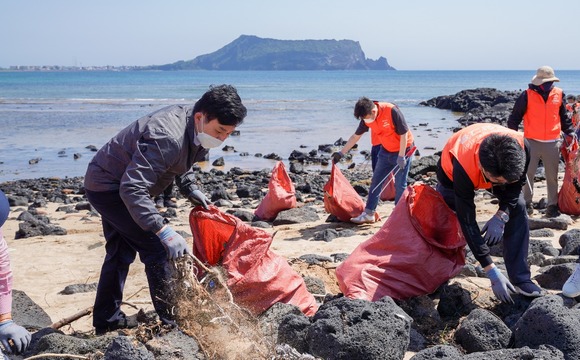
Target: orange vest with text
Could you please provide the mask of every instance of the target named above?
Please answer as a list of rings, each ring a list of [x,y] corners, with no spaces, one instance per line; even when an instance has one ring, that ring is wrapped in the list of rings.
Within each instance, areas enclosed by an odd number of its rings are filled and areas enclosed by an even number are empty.
[[[396,133],[391,113],[392,108],[396,105],[390,103],[382,102],[375,102],[378,108],[378,112],[375,121],[366,124],[371,130],[371,142],[373,143],[372,133],[378,139],[380,144],[389,152],[398,152],[400,147],[400,135]],[[406,147],[410,147],[414,140],[410,130],[408,130]]]
[[[563,93],[562,89],[555,87],[551,91],[546,102],[541,95],[531,89],[527,89],[528,102],[526,112],[523,117],[524,123],[524,134],[526,138],[543,141],[555,140],[560,137],[561,127],[559,112],[563,99],[562,97]]]
[[[524,135],[520,133],[497,124],[479,123],[467,127],[453,134],[446,144],[441,155],[441,165],[448,178],[453,182],[453,158],[455,158],[464,169],[474,185],[474,189],[488,189],[492,187],[492,183],[488,182],[485,178],[480,168],[479,153],[479,149],[482,142],[485,138],[492,134],[496,134],[507,135],[517,140],[524,149]]]

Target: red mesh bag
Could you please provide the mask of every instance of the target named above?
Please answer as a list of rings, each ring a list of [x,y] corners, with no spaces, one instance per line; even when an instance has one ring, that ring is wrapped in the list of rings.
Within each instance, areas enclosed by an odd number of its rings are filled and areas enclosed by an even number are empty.
[[[387,184],[382,190],[380,197],[380,200],[385,201],[394,201],[396,195],[395,184],[395,178],[393,174],[394,173],[390,173],[386,180]]]
[[[350,219],[359,215],[364,211],[365,205],[358,193],[354,189],[350,183],[335,164],[333,164],[329,181],[325,185],[323,189],[324,193],[324,207],[327,212],[335,216],[341,221],[346,222],[350,222]]]
[[[337,279],[342,292],[349,298],[375,301],[387,295],[395,299],[403,299],[432,293],[442,284],[460,272],[465,264],[465,255],[464,248],[466,244],[456,214],[448,207],[439,193],[427,185],[421,184],[408,187],[388,219],[376,234],[358,246],[336,270]]]
[[[254,314],[258,315],[278,302],[295,305],[307,316],[313,316],[318,308],[313,295],[308,292],[302,277],[290,266],[285,258],[276,254],[269,249],[273,239],[271,235],[262,229],[252,227],[234,216],[222,212],[212,205],[207,211],[198,206],[191,210],[189,220],[194,240],[193,253],[200,260],[210,266],[221,264],[227,276],[227,285],[237,304],[246,308]]]
[[[266,221],[273,221],[280,211],[287,210],[296,207],[296,203],[295,188],[290,178],[282,161],[278,161],[274,168],[268,186],[268,192],[262,200],[254,213],[259,218]]]
[[[562,146],[561,151],[565,164],[565,172],[563,182],[558,194],[558,206],[561,212],[570,215],[580,215],[580,184],[579,180],[580,170],[578,154],[579,146],[578,142],[575,138],[571,143],[564,142]]]

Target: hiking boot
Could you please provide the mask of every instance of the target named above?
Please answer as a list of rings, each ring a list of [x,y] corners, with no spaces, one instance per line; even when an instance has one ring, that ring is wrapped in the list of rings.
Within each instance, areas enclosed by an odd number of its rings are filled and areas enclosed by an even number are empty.
[[[526,210],[528,215],[532,215],[534,211],[533,203],[529,203],[527,204],[526,205]]]
[[[375,221],[375,215],[373,214],[369,214],[365,212],[363,212],[358,216],[350,219],[350,221],[356,224],[374,223]]]
[[[114,331],[120,329],[126,329],[138,327],[137,314],[128,317],[123,313],[119,319],[115,322],[110,322],[107,326],[103,327],[95,327],[95,335],[103,335],[110,331]]]
[[[165,207],[163,198],[159,196],[154,198],[155,206],[157,209],[161,209]]]
[[[540,297],[544,295],[543,290],[538,286],[531,281],[529,281],[514,286],[516,290],[516,293],[529,297]]]
[[[562,294],[567,297],[574,298],[580,296],[580,264],[578,264],[574,272],[568,279],[563,286],[562,290]]]
[[[561,214],[559,210],[557,205],[549,205],[547,208],[545,213],[546,217],[552,218],[560,216]]]
[[[165,207],[170,208],[177,208],[177,202],[171,199],[165,199],[163,203]]]

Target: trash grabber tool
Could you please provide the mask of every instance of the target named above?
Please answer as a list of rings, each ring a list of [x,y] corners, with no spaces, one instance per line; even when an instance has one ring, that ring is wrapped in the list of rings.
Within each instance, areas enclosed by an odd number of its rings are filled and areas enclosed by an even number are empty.
[[[374,192],[378,187],[382,185],[385,181],[391,174],[396,175],[400,169],[398,165],[398,164],[393,167],[393,168],[370,192]],[[413,155],[416,150],[416,146],[414,146],[409,149],[405,155],[405,158],[408,159]],[[386,187],[390,182],[386,182],[388,183],[384,186]]]

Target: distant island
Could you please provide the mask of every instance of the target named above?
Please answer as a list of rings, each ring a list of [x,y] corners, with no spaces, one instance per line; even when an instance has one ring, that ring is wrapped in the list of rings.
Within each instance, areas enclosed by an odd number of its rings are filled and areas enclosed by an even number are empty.
[[[241,35],[240,37],[213,53],[198,56],[192,60],[182,60],[170,64],[145,66],[124,66],[120,67],[108,66],[73,67],[59,66],[11,66],[8,70],[35,71],[52,71],[83,70],[87,71],[106,70],[112,71],[149,70],[175,71],[180,70],[233,70],[237,71],[250,70],[397,70],[389,65],[386,57],[380,57],[376,60],[366,58],[364,53],[357,41],[349,40],[282,40],[263,38],[250,35]]]

